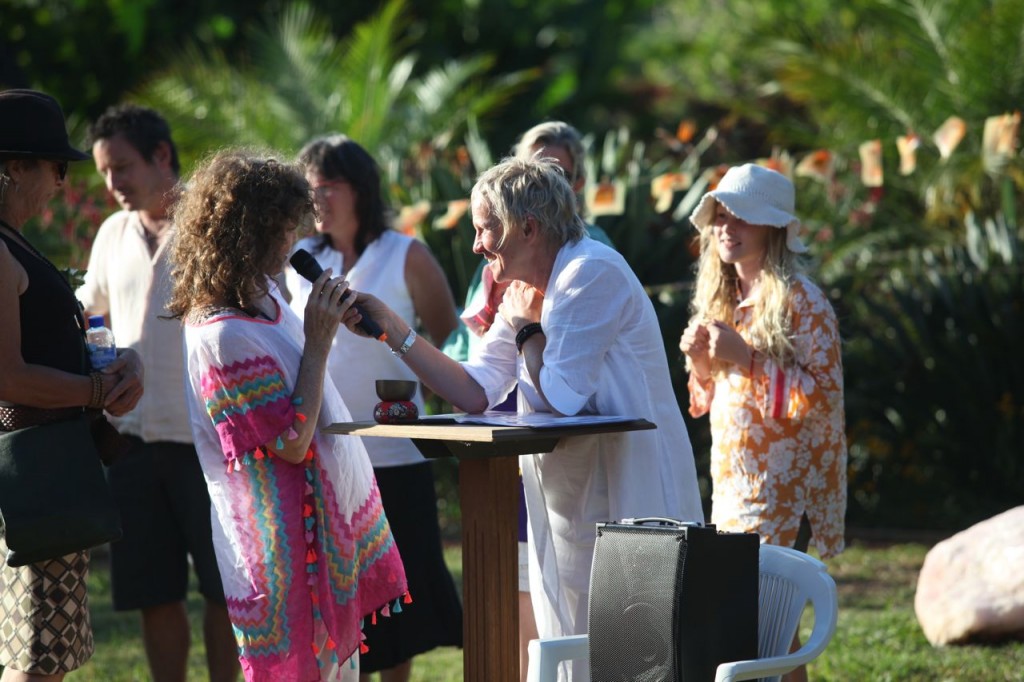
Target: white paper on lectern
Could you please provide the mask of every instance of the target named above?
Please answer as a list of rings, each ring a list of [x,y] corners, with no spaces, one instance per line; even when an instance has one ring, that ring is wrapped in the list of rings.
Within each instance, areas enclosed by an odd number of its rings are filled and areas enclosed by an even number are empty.
[[[479,414],[454,413],[424,416],[418,420],[420,423],[434,421],[450,423],[514,427],[545,428],[555,428],[574,425],[585,425],[636,421],[637,417],[623,416],[594,415],[559,416],[551,413],[531,413],[522,415],[511,413],[495,411],[487,411]]]

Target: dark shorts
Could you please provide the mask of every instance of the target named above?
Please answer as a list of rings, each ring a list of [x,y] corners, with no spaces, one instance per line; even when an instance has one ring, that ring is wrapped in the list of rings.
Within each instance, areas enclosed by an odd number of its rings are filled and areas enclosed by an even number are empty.
[[[360,655],[360,673],[368,673],[389,669],[417,655],[441,646],[462,646],[462,609],[453,579],[444,562],[437,516],[437,506],[431,462],[423,462],[410,465],[374,469],[384,509],[406,571],[412,603],[402,606],[402,613],[392,617],[377,617],[377,624],[364,628],[369,653]]]
[[[199,591],[206,598],[220,604],[226,602],[213,548],[211,524],[211,503],[196,451],[192,445],[168,442],[147,443],[129,435],[133,449],[107,470],[107,478],[118,502],[122,517],[123,538],[111,544],[111,569],[113,604],[115,611],[141,609],[184,600],[188,586],[189,555],[198,579]]]

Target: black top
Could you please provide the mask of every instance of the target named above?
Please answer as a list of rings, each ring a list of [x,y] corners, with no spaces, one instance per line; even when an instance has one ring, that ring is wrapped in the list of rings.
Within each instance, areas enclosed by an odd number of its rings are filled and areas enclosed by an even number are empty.
[[[72,373],[87,374],[85,362],[84,323],[80,306],[69,284],[53,264],[35,250],[30,251],[0,228],[0,236],[14,257],[28,273],[29,285],[19,299],[22,358],[27,363],[47,366]]]

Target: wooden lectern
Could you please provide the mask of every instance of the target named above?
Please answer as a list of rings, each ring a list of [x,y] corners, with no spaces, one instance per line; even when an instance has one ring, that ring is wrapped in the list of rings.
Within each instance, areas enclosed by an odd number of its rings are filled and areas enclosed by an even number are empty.
[[[518,624],[518,549],[517,544],[518,492],[518,455],[551,452],[563,437],[652,429],[656,426],[647,420],[626,418],[588,423],[585,418],[567,418],[562,425],[555,419],[543,426],[496,426],[491,424],[455,423],[453,419],[427,419],[405,424],[378,424],[374,422],[336,423],[324,429],[324,433],[365,437],[394,437],[411,439],[427,459],[452,456],[458,458],[462,532],[464,603],[464,679],[468,682],[519,682]]]

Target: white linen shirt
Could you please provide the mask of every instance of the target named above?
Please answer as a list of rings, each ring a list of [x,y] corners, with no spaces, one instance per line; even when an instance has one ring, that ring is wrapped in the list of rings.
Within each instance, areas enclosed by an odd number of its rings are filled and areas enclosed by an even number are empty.
[[[193,443],[185,397],[183,372],[182,329],[179,320],[162,318],[171,294],[170,265],[168,261],[170,234],[165,237],[154,255],[150,255],[138,212],[119,211],[108,218],[101,226],[94,241],[84,282],[75,294],[91,314],[107,314],[118,347],[132,347],[141,357],[145,370],[144,393],[136,407],[125,416],[110,419],[121,433],[135,435],[147,442],[168,441],[182,443]]]
[[[589,238],[563,245],[556,258],[542,307],[541,322],[546,338],[540,381],[549,404],[562,414],[622,415],[646,419],[658,425],[655,430],[566,438],[550,453],[520,457],[529,517],[530,585],[541,638],[586,633],[590,569],[596,536],[596,523],[632,517],[661,516],[700,522],[704,520],[691,446],[672,386],[661,333],[652,304],[628,264],[616,251]],[[518,382],[520,414],[547,409],[516,350],[513,329],[498,316],[472,358],[463,367],[484,388],[490,406],[498,405]]]

